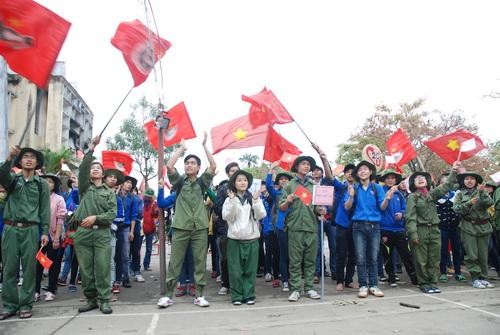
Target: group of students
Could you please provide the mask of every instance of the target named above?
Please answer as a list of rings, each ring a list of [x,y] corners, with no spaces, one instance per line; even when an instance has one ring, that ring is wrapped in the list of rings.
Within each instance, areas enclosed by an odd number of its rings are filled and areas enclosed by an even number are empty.
[[[154,191],[147,189],[142,200],[132,193],[136,180],[114,169],[107,169],[91,155],[100,138],[94,138],[80,166],[79,180],[71,180],[68,186],[73,186],[67,199],[72,206],[59,195],[60,180],[54,175],[38,175],[34,172],[43,165],[43,154],[31,148],[11,148],[10,155],[0,168],[0,206],[3,210],[4,230],[2,236],[3,284],[2,300],[4,307],[0,320],[19,314],[20,318],[30,318],[33,302],[39,297],[42,267],[35,264],[35,256],[40,246],[55,263],[50,269],[46,300],[53,300],[57,284],[66,281],[64,268],[59,279],[64,221],[70,254],[76,255],[86,302],[78,311],[84,312],[99,308],[103,314],[113,313],[109,303],[112,292],[118,293],[120,286],[130,287],[129,270],[138,282],[142,282],[140,251],[144,234],[147,247],[142,267],[149,271],[154,223],[160,210],[176,206],[172,226],[171,249],[166,282],[166,294],[156,305],[164,308],[172,305],[174,290],[183,284],[188,257],[192,266],[189,290],[195,305],[205,307],[210,305],[204,296],[209,229],[213,238],[212,253],[218,252],[217,269],[221,275],[220,294],[230,294],[233,305],[254,304],[256,300],[255,282],[259,266],[259,249],[265,248],[266,279],[289,294],[288,301],[297,302],[303,294],[312,299],[320,299],[313,286],[321,269],[321,223],[329,238],[331,277],[337,282],[336,291],[352,288],[358,289],[358,297],[385,296],[377,283],[383,262],[391,286],[397,286],[393,254],[396,250],[404,265],[412,284],[418,285],[424,293],[439,293],[437,269],[441,258],[441,283],[447,280],[448,241],[451,241],[456,280],[466,281],[460,270],[463,246],[464,260],[475,288],[494,287],[487,279],[489,242],[494,227],[499,230],[500,195],[496,185],[483,186],[481,175],[464,171],[457,161],[434,189],[429,172],[415,172],[408,178],[409,192],[404,189],[401,174],[393,170],[386,170],[378,178],[375,166],[367,161],[344,166],[344,181],[339,181],[333,174],[326,155],[317,145],[313,144],[323,164],[324,171],[311,156],[300,156],[295,159],[290,172],[276,173],[279,162],[273,163],[261,189],[249,192],[254,177],[233,162],[225,167],[228,180],[219,184],[214,194],[211,183],[216,172],[215,160],[207,148],[205,135],[203,143],[209,166],[200,176],[201,158],[191,154],[184,157],[184,171],[181,175],[174,166],[179,158],[184,156],[187,146],[182,142],[166,164],[172,192],[165,198],[163,181],[159,182],[158,199],[154,202]],[[313,205],[309,198],[317,184],[333,186],[335,191],[334,203],[326,207]],[[16,282],[20,262],[23,270],[23,284],[18,288]],[[77,271],[66,257],[65,266],[70,266],[73,277]],[[18,175],[11,172],[12,165],[22,170]],[[212,206],[207,206],[207,193]],[[354,282],[355,268],[358,281]],[[114,191],[121,184],[120,192]]]

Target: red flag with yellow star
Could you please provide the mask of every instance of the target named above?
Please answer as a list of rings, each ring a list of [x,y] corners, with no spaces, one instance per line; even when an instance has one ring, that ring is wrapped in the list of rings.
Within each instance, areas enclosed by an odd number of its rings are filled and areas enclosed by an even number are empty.
[[[453,164],[455,161],[460,160],[462,161],[470,158],[482,150],[486,148],[482,140],[476,135],[461,129],[443,136],[437,137],[423,143],[428,147],[428,148],[449,164]]]
[[[264,87],[262,91],[257,94],[250,96],[242,95],[242,100],[248,102],[252,105],[248,114],[253,127],[257,127],[267,123],[272,126],[276,123],[283,124],[293,122],[294,120],[282,103],[277,98],[272,91]]]
[[[308,189],[301,185],[299,185],[296,189],[294,193],[306,206],[309,206],[312,202],[312,194]]]
[[[53,263],[53,261],[46,256],[46,255],[42,253],[42,249],[40,249],[36,255],[36,258],[43,268],[48,269],[50,268]]]
[[[8,1],[0,1],[0,55],[4,57],[7,63],[12,70],[31,81],[39,87],[46,90],[51,73],[57,58],[70,27],[70,23],[48,9],[31,0],[10,0]]]
[[[295,145],[287,140],[277,132],[274,129],[270,128],[266,143],[264,152],[263,159],[269,162],[274,162],[280,160],[283,156],[285,152],[292,155],[298,155],[302,153]],[[281,168],[283,166],[280,164]],[[284,164],[286,166],[288,165]]]
[[[256,128],[253,128],[248,116],[249,115],[245,115],[212,128],[211,131],[211,135],[213,150],[213,155],[225,149],[236,149],[256,146],[265,145],[270,126],[267,123]]]

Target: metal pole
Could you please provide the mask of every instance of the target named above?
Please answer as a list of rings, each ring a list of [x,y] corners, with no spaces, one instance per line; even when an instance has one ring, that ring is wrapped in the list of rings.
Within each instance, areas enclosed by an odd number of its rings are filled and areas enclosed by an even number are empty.
[[[321,225],[320,229],[321,239],[320,237],[321,253],[321,300],[325,299],[324,298],[324,225],[324,221],[322,217],[320,220],[320,225]],[[332,262],[332,260],[329,261]]]
[[[6,63],[2,57],[0,57],[0,163],[6,160],[9,152],[8,137],[8,84],[7,67]]]

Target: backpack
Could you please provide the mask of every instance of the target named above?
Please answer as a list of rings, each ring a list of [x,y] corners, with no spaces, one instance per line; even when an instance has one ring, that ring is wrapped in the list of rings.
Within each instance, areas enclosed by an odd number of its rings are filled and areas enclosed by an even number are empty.
[[[151,204],[148,209],[145,205],[144,207],[143,230],[144,234],[148,235],[154,233],[156,230],[155,220],[154,220],[158,215],[158,209],[156,201],[151,203]]]

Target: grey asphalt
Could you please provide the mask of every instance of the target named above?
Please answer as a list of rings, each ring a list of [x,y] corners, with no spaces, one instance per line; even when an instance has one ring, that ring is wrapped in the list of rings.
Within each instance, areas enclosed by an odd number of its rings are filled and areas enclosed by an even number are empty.
[[[335,291],[335,284],[329,277],[325,277],[325,295],[322,300],[313,300],[303,297],[296,303],[287,302],[288,294],[279,288],[274,288],[262,278],[256,278],[256,305],[232,306],[229,296],[217,296],[218,286],[214,279],[209,279],[204,295],[211,305],[206,308],[194,306],[190,297],[174,298],[175,304],[165,309],[157,308],[156,303],[160,296],[158,256],[153,256],[153,272],[143,272],[146,283],[132,283],[133,287],[129,289],[123,288],[116,301],[111,304],[114,310],[112,315],[104,315],[97,310],[81,314],[76,309],[84,303],[80,285],[77,293],[69,293],[66,287],[60,287],[55,301],[49,302],[42,301],[35,304],[32,319],[22,320],[15,317],[0,322],[0,335],[47,334],[148,334],[333,334],[496,334],[500,334],[500,280],[491,274],[497,287],[492,289],[473,289],[469,282],[459,284],[450,276],[450,282],[440,285],[443,294],[424,295],[415,287],[405,282],[407,277],[402,275],[398,288],[391,288],[383,283],[379,283],[385,294],[384,298],[369,297],[365,299],[356,298],[357,290],[349,289],[339,293]],[[401,306],[400,303],[416,305],[419,309]]]

